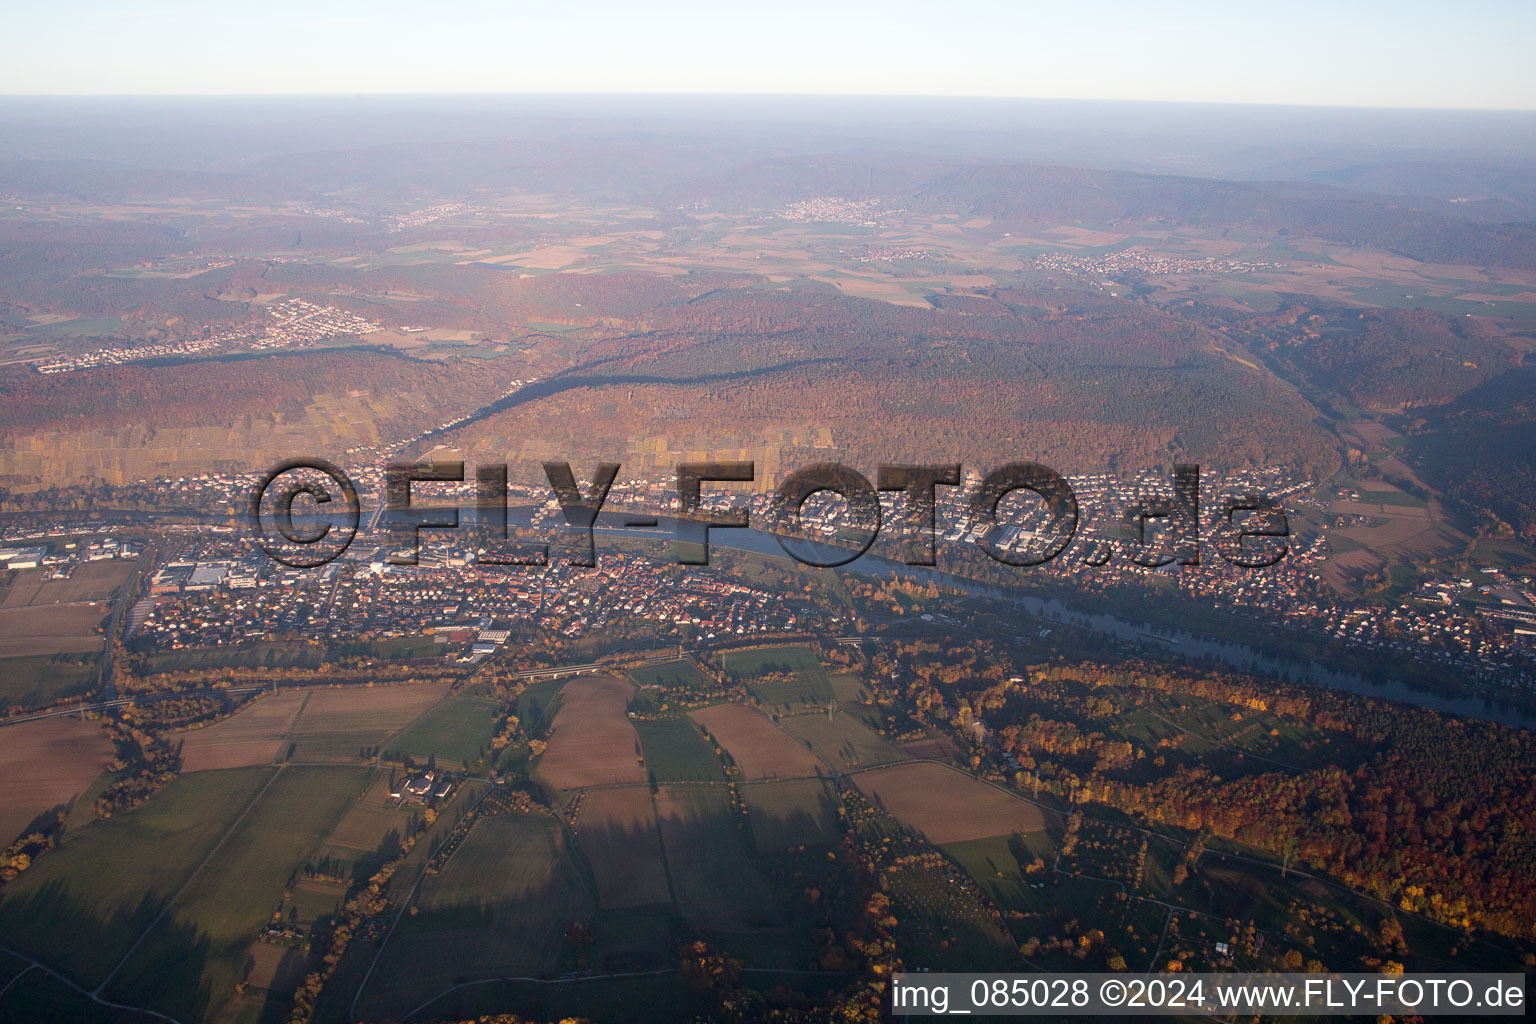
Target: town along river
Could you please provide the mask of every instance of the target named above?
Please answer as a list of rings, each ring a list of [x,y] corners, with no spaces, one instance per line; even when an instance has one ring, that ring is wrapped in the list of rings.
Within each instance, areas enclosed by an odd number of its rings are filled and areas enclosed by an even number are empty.
[[[1396,700],[1454,714],[1536,730],[1536,716],[1483,699],[1441,695],[1392,680],[1382,681],[1332,669],[1315,661],[1279,657],[1253,648],[1177,630],[1149,633],[1146,626],[1110,614],[1076,609],[1058,599],[1015,593],[943,571],[910,566],[866,553],[839,569],[856,575],[936,583],[979,597],[1009,601],[1022,612],[1038,618],[1069,623],[1132,642],[1162,644],[1168,651],[1192,658],[1208,657],[1240,669],[1298,678],[1305,682],[1378,698]],[[558,376],[531,384],[423,437],[430,438],[531,400],[586,386],[634,383],[680,383],[678,379],[628,375],[590,376]],[[772,556],[787,557],[774,536],[748,527],[710,531],[710,544]],[[635,530],[616,525],[598,525],[597,532],[658,540],[674,535],[673,521],[663,518],[658,529]],[[695,377],[692,382],[720,381],[750,376],[759,369]],[[599,517],[599,524],[616,523],[622,514],[609,512]],[[513,509],[509,513],[526,524],[530,509]]]
[[[1043,597],[1009,590],[934,568],[916,567],[867,553],[837,568],[841,572],[869,578],[896,579],[948,587],[975,597],[1011,603],[1017,611],[1038,619],[1073,625],[1133,643],[1157,645],[1167,652],[1191,659],[1209,658],[1242,671],[1255,671],[1376,698],[1399,701],[1457,715],[1536,730],[1536,715],[1480,698],[1438,694],[1395,680],[1374,679],[1328,667],[1314,660],[1281,657],[1256,648],[1180,630],[1149,631],[1149,626],[1107,613],[1086,610],[1058,597]],[[676,537],[676,519],[658,516],[655,528],[638,529],[621,525],[637,514],[610,510],[599,515],[596,535],[647,540],[657,544],[657,556],[676,557],[661,550]],[[752,528],[715,528],[708,534],[711,547],[740,550],[773,557],[790,558],[775,535]],[[380,531],[388,527],[389,515],[381,509],[362,534],[374,534],[373,540],[389,543]],[[811,554],[822,550],[826,561],[847,557],[848,550],[799,540]],[[526,527],[534,510],[529,507],[508,508],[508,522]],[[471,514],[460,519],[468,524]]]
[[[937,569],[911,566],[867,553],[840,567],[838,571],[865,577],[929,583],[952,588],[977,597],[1009,602],[1024,614],[1050,622],[1066,623],[1131,642],[1156,644],[1168,652],[1192,659],[1209,658],[1241,670],[1299,679],[1308,684],[1338,689],[1374,698],[1395,700],[1453,714],[1536,730],[1536,716],[1483,699],[1441,695],[1392,680],[1372,680],[1355,673],[1338,671],[1314,661],[1279,657],[1251,647],[1177,630],[1150,633],[1147,626],[1111,614],[1081,610],[1059,599],[1017,593]],[[710,545],[788,559],[776,536],[750,528],[721,528],[710,530]],[[598,534],[650,539],[659,542],[675,537],[674,520],[661,518],[657,529],[631,529],[603,524],[620,520],[622,513],[606,513],[599,518]],[[825,547],[827,561],[847,556],[845,550]],[[800,541],[815,551],[817,545]]]

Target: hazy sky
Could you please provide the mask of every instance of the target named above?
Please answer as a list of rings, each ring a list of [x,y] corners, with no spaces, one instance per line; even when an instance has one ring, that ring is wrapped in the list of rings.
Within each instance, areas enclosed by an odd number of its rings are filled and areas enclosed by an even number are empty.
[[[1473,0],[1434,4],[1411,0],[1294,0],[1280,4],[1114,0],[1043,4],[1024,1],[732,4],[723,0],[647,5],[554,0],[548,3],[367,0],[266,0],[257,4],[172,0],[56,0],[13,4],[4,16],[5,58],[0,64],[0,93],[264,94],[414,92],[726,92],[950,95],[1517,109],[1536,109],[1536,0]]]

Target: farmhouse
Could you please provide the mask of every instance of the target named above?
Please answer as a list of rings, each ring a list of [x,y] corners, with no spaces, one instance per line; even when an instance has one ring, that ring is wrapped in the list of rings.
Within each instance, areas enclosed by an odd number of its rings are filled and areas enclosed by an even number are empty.
[[[418,774],[405,776],[393,784],[390,791],[390,797],[402,803],[407,801],[426,802],[433,799],[444,799],[452,792],[452,780],[444,774],[440,774],[433,769]]]

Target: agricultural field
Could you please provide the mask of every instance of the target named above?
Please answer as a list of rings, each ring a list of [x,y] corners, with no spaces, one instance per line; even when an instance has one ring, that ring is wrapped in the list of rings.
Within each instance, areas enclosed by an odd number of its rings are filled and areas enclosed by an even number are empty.
[[[131,577],[138,563],[129,560],[112,559],[79,564],[65,578],[46,579],[49,569],[18,570],[10,585],[0,591],[0,609],[109,601],[117,589]]]
[[[289,879],[306,861],[362,791],[369,772],[364,768],[295,766],[282,769],[251,810],[204,863],[186,888],[177,894],[167,914],[145,933],[143,941],[126,959],[106,990],[122,1002],[156,1007],[184,1020],[215,1016],[220,1006],[234,995],[234,986],[243,976],[251,939],[278,906]]]
[[[784,646],[728,653],[723,656],[724,667],[729,676],[746,682],[750,690],[766,709],[776,713],[788,713],[808,707],[823,707],[833,699],[832,685],[813,650],[804,646]]]
[[[596,908],[595,896],[573,859],[563,830],[555,819],[545,815],[497,814],[481,817],[438,874],[425,877],[412,909],[383,949],[359,1007],[363,1019],[376,1019],[422,1003],[450,986],[475,978],[548,974],[557,969],[570,925],[590,919]]]
[[[70,685],[69,658],[62,673],[46,673],[44,666],[59,664],[56,655],[100,654],[105,643],[99,628],[110,612],[113,593],[131,577],[137,562],[117,559],[80,564],[63,579],[49,579],[47,570],[21,570],[12,574],[8,584],[0,588],[0,660],[9,669],[42,673],[42,678],[8,680],[0,685],[0,698],[21,702],[37,689],[44,698]],[[10,659],[30,659],[9,664]]]
[[[177,650],[165,650],[145,655],[144,670],[148,674],[233,668],[250,669],[318,668],[339,658],[364,657],[384,661],[400,662],[440,658],[444,650],[429,636],[416,635],[364,641],[320,643],[302,640],[268,640],[214,647],[194,647]]]
[[[898,721],[910,721],[906,713],[892,707],[874,703],[869,688],[863,679],[856,675],[844,673],[830,676],[838,714],[850,716],[874,732],[891,731],[891,727]]]
[[[390,794],[391,779],[389,772],[379,772],[364,795],[349,809],[326,839],[314,862],[317,869],[328,875],[344,876],[367,873],[378,864],[392,856],[409,832],[420,811],[410,807],[395,807]]]
[[[625,1024],[676,1024],[680,1021],[706,1020],[715,1006],[715,997],[668,970],[660,974],[583,978],[560,981],[503,981],[471,986],[446,994],[416,1020],[491,1020],[512,1006],[526,1020],[589,1020],[595,1022],[621,1021]],[[635,961],[619,957],[608,963],[599,960],[603,970],[635,970]]]
[[[1019,949],[975,881],[945,856],[890,816],[850,794],[850,810],[858,832],[876,858],[883,884],[891,899],[897,941],[908,969],[942,971],[1009,970],[1019,966]]]
[[[1079,823],[1069,851],[1063,850],[1057,865],[1061,871],[1103,880],[1125,888],[1127,892],[1136,892],[1141,886],[1147,860],[1156,859],[1143,854],[1140,844],[1145,835],[1136,829],[1120,823],[1085,817]],[[1154,849],[1149,841],[1147,851]]]
[[[578,845],[596,878],[599,904],[605,908],[627,908],[669,902],[670,896],[649,786],[639,785],[592,790],[583,794],[580,814],[574,826]]]
[[[656,782],[724,782],[723,768],[713,749],[689,720],[682,718],[636,719],[633,723],[640,738],[647,771]]]
[[[543,737],[558,712],[560,704],[559,694],[565,683],[554,678],[530,685],[517,696],[516,711],[524,730],[529,736]]]
[[[1357,745],[1291,717],[1250,709],[1239,711],[1211,700],[1153,693],[1144,695],[1136,706],[1126,709],[1112,720],[1115,734],[1150,747],[1166,742],[1167,758],[1197,759],[1232,774],[1329,764],[1352,770],[1365,754]]]
[[[657,687],[669,690],[687,690],[706,694],[717,687],[692,661],[673,661],[662,663],[645,665],[628,670],[628,674],[639,687]]]
[[[342,884],[310,879],[302,879],[293,885],[288,896],[283,901],[280,910],[283,919],[307,929],[338,914],[344,905],[348,887]]]
[[[60,980],[35,970],[19,975],[0,992],[0,1021],[45,1021],[63,1024],[122,1024],[123,1014],[92,1001]]]
[[[8,984],[28,968],[27,962],[22,958],[11,953],[0,950],[0,986]]]
[[[955,870],[939,854],[928,854],[886,867],[896,924],[896,935],[909,969],[965,971],[1009,970],[1018,968],[1019,953],[1010,936],[966,876]]]
[[[877,734],[850,714],[839,712],[832,715],[814,713],[786,716],[779,721],[783,729],[808,745],[814,754],[831,767],[839,771],[909,760],[909,755]]]
[[[927,762],[894,765],[855,774],[851,778],[858,789],[877,807],[925,836],[932,844],[939,845],[992,836],[1039,831],[1046,824],[1039,808],[958,770]]]
[[[435,683],[403,686],[354,686],[314,689],[291,733],[292,752],[288,759],[299,762],[358,762],[360,749],[385,745],[389,739],[448,694],[448,685]]]
[[[1383,913],[1392,914],[1392,908],[1343,892],[1301,875],[1282,876],[1277,866],[1267,866],[1209,851],[1202,856],[1182,885],[1170,885],[1168,899],[1198,914],[1216,918],[1215,924],[1227,919],[1251,920],[1259,930],[1318,951],[1326,964],[1348,954],[1348,937],[1358,926],[1374,932],[1379,926]],[[1454,958],[1449,947],[1456,944],[1453,936],[1426,927],[1414,945],[1416,954]],[[1302,906],[1310,908],[1304,917],[1295,911]],[[1411,915],[1394,915],[1402,918],[1406,927]]]
[[[588,965],[603,971],[626,972],[675,967],[678,948],[688,932],[672,904],[665,903],[632,908],[599,908],[594,923],[594,940],[586,955]]]
[[[537,763],[537,773],[552,787],[561,790],[608,784],[642,783],[647,780],[640,762],[640,740],[625,710],[635,688],[628,681],[610,677],[582,677],[567,682],[560,692],[560,705],[548,737],[548,747]]]
[[[811,777],[825,775],[827,768],[802,743],[785,732],[757,709],[738,704],[723,704],[690,712],[690,717],[731,756],[744,778],[750,780]]]
[[[10,708],[29,708],[42,707],[62,698],[84,696],[95,686],[99,675],[100,654],[96,652],[75,652],[0,658],[0,711]]]
[[[744,783],[741,788],[755,845],[761,853],[776,853],[802,846],[830,844],[840,836],[838,802],[828,782],[818,779],[795,779],[775,782]]]
[[[900,749],[910,758],[921,760],[956,761],[961,755],[961,750],[954,741],[946,737],[935,737],[916,740],[900,744]]]
[[[245,991],[237,994],[221,1015],[220,1020],[240,1024],[272,1024],[286,1017],[291,1007],[291,997],[307,975],[311,965],[309,952],[258,938],[250,944],[246,959]],[[295,883],[278,909],[284,924],[313,934],[317,925],[328,924],[340,911],[345,901],[346,886],[305,879]]]
[[[1101,970],[1111,950],[1121,952],[1133,971],[1149,970],[1168,915],[1164,905],[1138,898],[1123,899],[1117,886],[1097,879],[1070,877],[1041,868],[1055,855],[1053,847],[1038,836],[1014,836],[952,844],[943,848],[1011,922],[1015,935],[1041,937],[1065,935],[1089,922],[1107,939],[1085,960],[1072,947],[1041,950],[1031,955],[1031,962],[1047,970],[1072,971]]]
[[[331,656],[339,654],[361,654],[375,659],[402,662],[421,660],[436,661],[442,657],[443,649],[432,635],[413,634],[403,636],[383,638],[356,643],[340,643],[332,645]]]
[[[302,951],[265,942],[259,941],[252,944],[249,951],[250,969],[244,980],[250,988],[283,995],[291,995],[303,981],[308,972],[308,956]]]
[[[769,927],[783,923],[771,889],[753,863],[752,851],[725,787],[661,786],[656,794],[656,808],[676,905],[683,917],[696,927],[711,931],[729,931]]]
[[[104,642],[99,628],[111,609],[106,602],[76,602],[67,604],[0,609],[0,657],[20,657],[101,651]]]
[[[147,674],[201,671],[229,668],[255,669],[318,668],[326,663],[325,648],[316,644],[304,642],[264,641],[246,645],[208,648],[192,648],[150,654],[144,660],[144,670]]]
[[[309,691],[294,689],[272,695],[262,694],[233,715],[209,725],[174,734],[171,739],[182,744],[182,772],[188,772],[272,764],[285,749],[284,743],[310,695]]]
[[[0,934],[7,936],[6,945],[34,957],[83,986],[93,988],[102,983],[203,861],[276,770],[271,767],[197,773],[173,780],[144,805],[66,833],[58,846],[0,892]]]
[[[76,796],[63,817],[63,825],[66,830],[83,828],[96,820],[98,816],[95,807],[96,802],[119,777],[117,773],[106,770],[100,773]]]
[[[829,675],[829,682],[834,697],[840,705],[866,704],[871,698],[870,692],[861,676],[845,672]]]
[[[992,837],[948,844],[942,847],[943,852],[964,869],[992,901],[1004,910],[1035,911],[1047,906],[1051,898],[1046,885],[1053,879],[1048,869],[1055,855],[1054,844],[1045,831],[1033,833]]]
[[[468,767],[482,759],[490,749],[501,704],[481,687],[471,687],[442,701],[393,739],[389,745],[390,752],[423,761],[434,756],[438,763]]]
[[[7,726],[0,730],[0,778],[7,780],[0,790],[0,849],[11,844],[38,816],[72,801],[103,771],[114,756],[114,746],[98,722],[66,718],[53,718]]]

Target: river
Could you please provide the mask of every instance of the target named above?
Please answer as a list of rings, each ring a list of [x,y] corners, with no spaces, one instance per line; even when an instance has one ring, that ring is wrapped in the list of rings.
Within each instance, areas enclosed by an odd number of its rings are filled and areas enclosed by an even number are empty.
[[[1536,729],[1536,716],[1483,699],[1441,695],[1392,680],[1372,680],[1355,673],[1338,671],[1315,661],[1283,658],[1242,645],[1183,631],[1149,631],[1148,626],[1105,613],[1083,611],[1057,599],[1015,593],[937,569],[911,566],[867,553],[836,570],[864,577],[896,578],[950,587],[975,596],[1007,601],[1023,613],[1050,624],[1059,621],[1130,641],[1156,643],[1171,653],[1190,658],[1208,657],[1236,668],[1299,679],[1311,685],[1328,687],[1371,697],[1399,701],[1470,718],[1493,721],[1527,729]],[[789,559],[774,535],[750,528],[711,529],[710,545]],[[672,520],[662,518],[657,529],[636,530],[602,523],[620,518],[624,513],[604,513],[596,530],[597,534],[669,541],[674,535]]]

